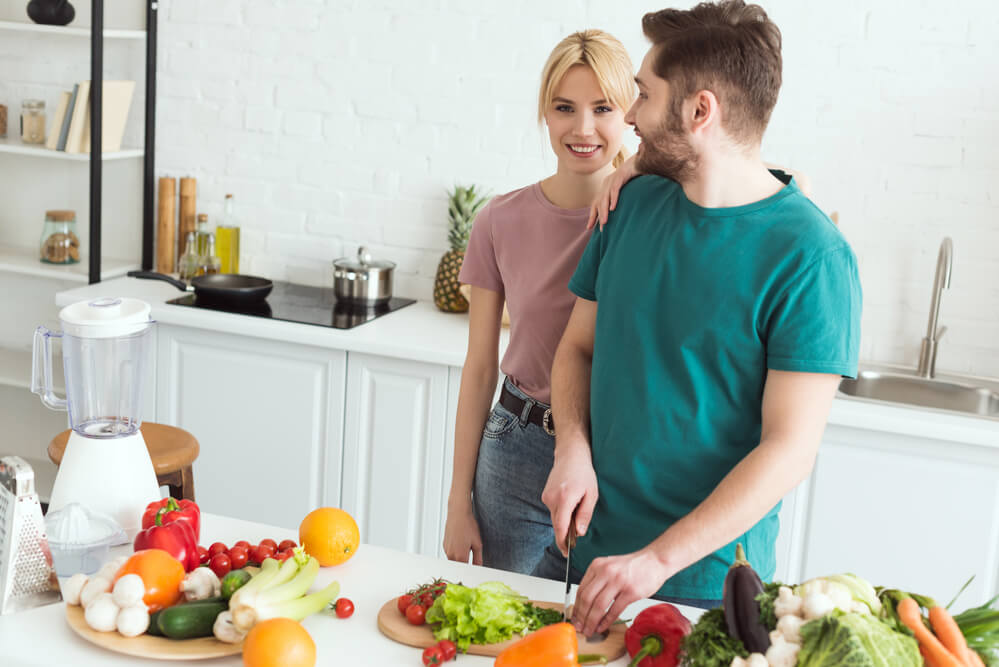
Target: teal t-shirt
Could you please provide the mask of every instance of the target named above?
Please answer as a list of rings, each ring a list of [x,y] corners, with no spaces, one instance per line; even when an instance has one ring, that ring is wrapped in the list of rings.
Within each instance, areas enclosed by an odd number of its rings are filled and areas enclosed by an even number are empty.
[[[642,176],[627,184],[608,225],[592,237],[568,286],[580,298],[598,302],[591,380],[591,425],[593,461],[600,493],[588,531],[572,553],[573,565],[582,572],[595,557],[628,553],[644,547],[702,502],[733,467],[760,443],[763,389],[768,369],[856,376],[862,300],[855,255],[835,225],[791,181],[776,194],[756,203],[733,208],[705,209],[688,200],[678,183],[655,176]],[[736,551],[734,542],[675,575],[659,590],[659,595],[720,600],[724,577]],[[779,504],[737,541],[743,543],[750,561],[764,579],[773,578]]]

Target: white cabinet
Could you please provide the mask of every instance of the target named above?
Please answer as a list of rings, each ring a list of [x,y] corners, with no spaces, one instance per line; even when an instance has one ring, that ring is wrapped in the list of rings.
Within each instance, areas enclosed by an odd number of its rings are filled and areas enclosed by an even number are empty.
[[[996,593],[999,568],[999,449],[830,425],[827,430],[808,489],[798,497],[804,500],[804,529],[795,539],[800,555],[800,570],[792,574],[792,581],[838,572],[854,572],[877,584],[928,594],[945,605],[972,574],[976,577],[957,605],[961,609],[983,602]]]
[[[344,440],[342,507],[358,521],[363,542],[434,556],[441,554],[443,504],[446,499],[444,484],[445,467],[451,464],[445,457],[446,420],[449,372],[447,366],[350,352],[348,362]]]
[[[340,505],[340,488],[346,355],[343,351],[161,324],[158,328],[156,421],[176,425],[189,431],[198,439],[201,449],[194,467],[196,498],[206,512],[280,526],[295,527],[306,513],[321,505]]]

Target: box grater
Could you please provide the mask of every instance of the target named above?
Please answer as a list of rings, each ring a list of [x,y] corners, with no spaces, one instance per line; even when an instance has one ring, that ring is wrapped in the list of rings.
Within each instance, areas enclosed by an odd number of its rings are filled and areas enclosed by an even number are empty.
[[[35,490],[33,470],[25,460],[17,456],[0,457],[0,615],[61,601],[61,594],[46,536],[39,498]]]

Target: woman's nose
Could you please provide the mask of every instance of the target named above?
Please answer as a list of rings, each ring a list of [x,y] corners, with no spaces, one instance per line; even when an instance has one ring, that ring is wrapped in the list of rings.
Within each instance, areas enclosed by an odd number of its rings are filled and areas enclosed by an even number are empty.
[[[586,111],[577,115],[576,132],[582,136],[587,136],[593,133],[595,124],[594,121],[594,116],[592,112]]]

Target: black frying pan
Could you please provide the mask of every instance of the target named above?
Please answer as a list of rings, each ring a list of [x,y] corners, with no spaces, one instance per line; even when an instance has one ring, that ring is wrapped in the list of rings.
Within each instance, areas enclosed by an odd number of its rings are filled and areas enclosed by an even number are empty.
[[[190,286],[184,282],[162,273],[147,271],[129,271],[127,276],[145,279],[153,279],[168,282],[183,291],[193,291],[197,298],[214,302],[219,304],[236,306],[254,304],[264,301],[273,288],[272,280],[254,276],[237,274],[209,274],[193,277]]]

